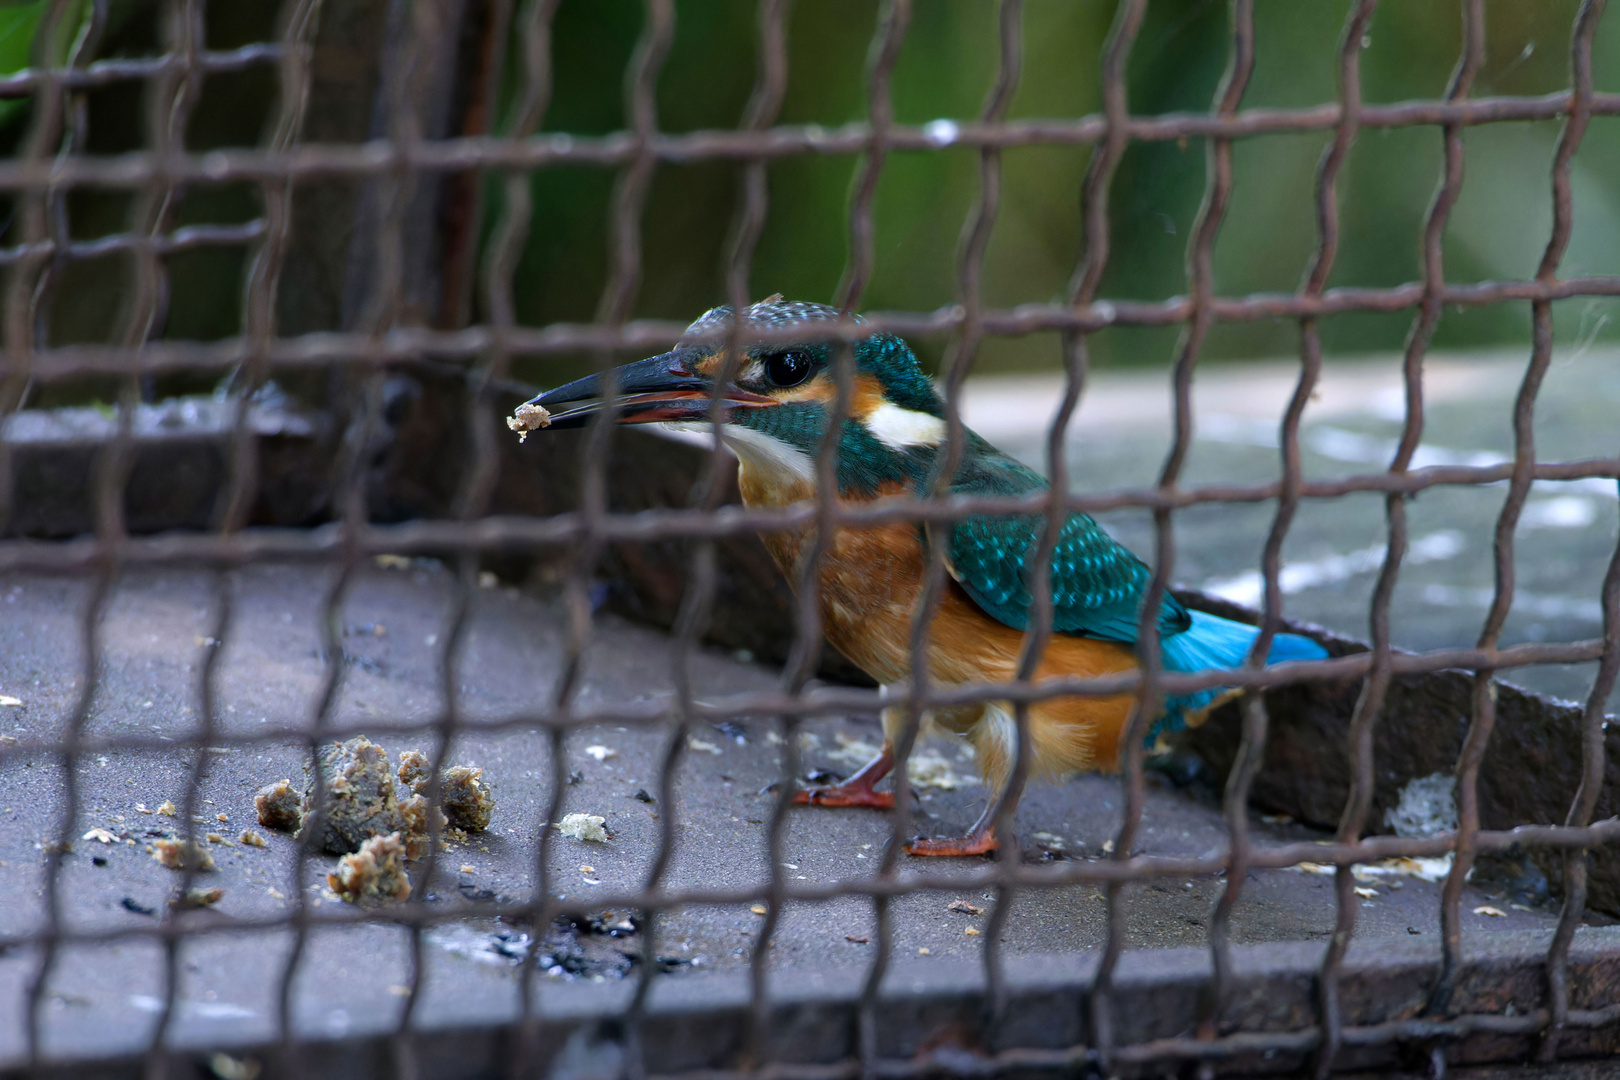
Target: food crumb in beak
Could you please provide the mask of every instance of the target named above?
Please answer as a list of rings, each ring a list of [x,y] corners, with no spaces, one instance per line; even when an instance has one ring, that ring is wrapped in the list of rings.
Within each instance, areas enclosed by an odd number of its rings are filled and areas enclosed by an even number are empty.
[[[528,433],[536,429],[548,427],[550,423],[550,413],[543,407],[530,403],[526,403],[519,406],[511,417],[507,418],[507,427],[518,434],[520,443],[526,439]]]

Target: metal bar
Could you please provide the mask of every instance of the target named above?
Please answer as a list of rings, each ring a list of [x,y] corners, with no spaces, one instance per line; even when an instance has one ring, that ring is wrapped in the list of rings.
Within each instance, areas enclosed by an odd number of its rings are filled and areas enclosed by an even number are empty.
[[[1250,691],[1241,699],[1244,712],[1243,731],[1236,764],[1228,779],[1222,807],[1229,839],[1229,856],[1223,886],[1208,925],[1212,967],[1211,984],[1198,1032],[1201,1039],[1215,1038],[1232,993],[1233,975],[1229,936],[1230,915],[1240,896],[1252,854],[1247,815],[1248,793],[1266,743],[1266,718],[1261,697]],[[1249,654],[1249,666],[1263,668],[1275,630],[1281,621],[1281,593],[1278,579],[1281,543],[1286,533],[1299,482],[1297,426],[1310,390],[1303,385],[1312,376],[1307,365],[1283,426],[1284,464],[1283,490],[1262,565],[1266,584],[1266,607],[1260,633]],[[1233,41],[1227,74],[1216,96],[1216,114],[1235,114],[1254,67],[1254,14],[1252,2],[1241,0],[1233,6]],[[1212,263],[1216,199],[1226,199],[1231,186],[1231,140],[1211,141],[1206,222],[1212,222],[1207,240],[1195,231],[1195,266],[1204,293],[1212,292]],[[1192,420],[1190,396],[1186,403],[1186,421]],[[1289,446],[1293,447],[1293,473],[1289,473]],[[1322,216],[1322,190],[1318,189],[1318,214]],[[1345,136],[1342,126],[1336,143]]]
[[[1513,409],[1514,474],[1497,523],[1494,541],[1495,595],[1479,635],[1480,647],[1496,646],[1510,610],[1516,585],[1515,533],[1532,481],[1535,456],[1534,413],[1536,399],[1552,359],[1553,329],[1551,304],[1543,301],[1532,305],[1532,354]],[[1476,859],[1471,837],[1479,831],[1478,773],[1496,720],[1496,690],[1489,673],[1475,673],[1472,718],[1456,767],[1458,838],[1455,860],[1442,891],[1442,962],[1429,1003],[1430,1012],[1445,1014],[1450,1008],[1457,975],[1463,963],[1460,907],[1462,890]],[[1571,166],[1589,124],[1586,99],[1592,92],[1592,45],[1606,0],[1585,0],[1577,15],[1571,34],[1571,108],[1552,163],[1553,226],[1537,272],[1537,280],[1552,281],[1566,251],[1573,226]]]
[[[328,178],[405,171],[422,174],[480,169],[537,169],[566,165],[619,167],[636,158],[640,144],[630,132],[597,137],[551,134],[516,142],[478,135],[425,141],[408,149],[382,138],[361,144],[309,144],[285,156],[257,150],[221,150],[192,155],[176,154],[159,161],[147,151],[70,160],[54,179],[66,187],[140,188],[159,175],[173,176],[177,182]],[[869,125],[853,124],[831,129],[814,126],[781,127],[759,135],[722,130],[660,135],[645,143],[645,153],[660,161],[686,163],[704,160],[774,158],[797,154],[862,154],[872,144]],[[1104,138],[1105,118],[1093,116],[1072,120],[1018,121],[991,129],[970,121],[952,122],[950,129],[896,124],[885,140],[894,151],[931,151],[953,146],[1085,145]],[[1126,131],[1134,141],[1175,141],[1185,138],[1225,138],[1333,130],[1341,120],[1337,106],[1325,105],[1301,110],[1252,110],[1226,118],[1175,114],[1127,120]],[[1363,107],[1360,124],[1366,128],[1542,121],[1569,114],[1571,99],[1567,92],[1536,98],[1483,98],[1461,103],[1422,101]],[[53,179],[43,168],[20,162],[0,162],[0,191],[41,188]],[[1620,116],[1620,93],[1594,93],[1591,116]]]
[[[327,331],[277,339],[269,357],[273,368],[324,367],[341,360],[362,359],[374,364],[395,365],[418,359],[463,360],[486,352],[495,332],[489,326],[452,331],[402,326],[380,336]],[[156,341],[137,358],[110,346],[87,344],[36,351],[33,370],[42,383],[97,373],[120,373],[134,366],[143,373],[225,370],[236,364],[245,346],[239,337],[210,342]],[[1048,331],[1092,332],[1114,326],[1165,326],[1186,323],[1192,315],[1191,302],[1183,296],[1157,302],[1099,300],[1082,310],[1039,304],[982,312],[979,325],[986,336],[1015,336]],[[1420,282],[1394,287],[1332,289],[1317,299],[1288,293],[1210,299],[1207,313],[1212,323],[1324,317],[1354,312],[1393,313],[1421,306],[1426,294]],[[513,329],[507,336],[512,356],[538,356],[566,353],[661,351],[682,338],[685,325],[637,319],[620,325],[557,323],[538,329]],[[1589,276],[1547,282],[1515,281],[1447,285],[1439,297],[1443,306],[1474,307],[1516,300],[1541,301],[1620,296],[1620,276]],[[760,328],[758,342],[795,339],[850,341],[878,333],[930,337],[955,332],[962,323],[962,312],[955,305],[930,313],[872,313],[842,329],[832,324],[805,329]]]
[[[1125,75],[1130,53],[1145,15],[1147,0],[1119,0],[1103,54],[1101,89],[1104,107],[1106,144],[1088,166],[1082,211],[1086,216],[1088,246],[1071,295],[1071,302],[1090,301],[1100,283],[1110,251],[1111,238],[1107,229],[1108,203],[1112,181],[1125,148],[1123,135],[1129,111]],[[1113,1049],[1113,978],[1125,946],[1125,914],[1117,887],[1111,885],[1106,895],[1108,919],[1107,937],[1089,995],[1089,1035],[1098,1060],[1107,1069]],[[1067,378],[1072,385],[1085,365],[1084,342],[1074,342],[1069,349]],[[1137,710],[1142,708],[1141,698],[1150,694],[1153,656],[1142,666],[1143,688],[1139,692]],[[1116,837],[1113,860],[1120,863],[1131,856],[1128,834],[1123,846]],[[1128,744],[1138,725],[1134,716],[1122,738]],[[1128,807],[1120,831],[1126,835],[1132,829]],[[1131,758],[1127,756],[1124,766],[1130,784]],[[1100,237],[1093,247],[1092,236]]]

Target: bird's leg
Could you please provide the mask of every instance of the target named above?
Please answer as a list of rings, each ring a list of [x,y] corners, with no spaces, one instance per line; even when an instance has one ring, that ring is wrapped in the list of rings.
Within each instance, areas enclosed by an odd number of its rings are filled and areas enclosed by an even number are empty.
[[[795,792],[794,803],[836,807],[869,807],[877,809],[891,809],[894,805],[894,794],[889,792],[874,791],[874,785],[888,775],[895,764],[892,747],[886,740],[880,753],[842,784],[833,787],[811,788]]]
[[[985,854],[996,850],[999,844],[994,834],[994,813],[998,799],[992,798],[981,816],[964,836],[951,838],[914,837],[903,849],[912,856],[968,856]]]

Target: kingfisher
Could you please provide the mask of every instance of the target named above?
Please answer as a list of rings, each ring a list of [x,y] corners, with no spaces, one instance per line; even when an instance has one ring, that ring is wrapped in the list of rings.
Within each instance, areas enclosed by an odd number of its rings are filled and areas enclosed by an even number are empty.
[[[616,408],[618,423],[703,428],[718,418],[718,434],[737,456],[740,496],[747,507],[782,508],[815,499],[817,462],[838,396],[832,327],[842,314],[826,304],[784,301],[779,295],[746,307],[738,318],[743,349],[726,363],[732,308],[716,307],[696,320],[673,350],[544,392],[523,405],[509,424],[517,431],[581,426],[597,410]],[[1012,682],[1030,624],[1030,570],[1047,518],[1040,514],[970,515],[936,531],[949,578],[926,635],[927,678],[937,687]],[[836,480],[839,502],[849,507],[896,495],[933,494],[949,435],[945,404],[909,346],[896,335],[875,333],[853,342],[853,367],[845,414],[837,433]],[[930,536],[917,522],[840,527],[823,551],[813,587],[826,640],[885,687],[904,682],[912,675],[911,630],[928,574]],[[1053,633],[1035,668],[1034,679],[1107,677],[1139,669],[1136,642],[1152,571],[1089,516],[1070,512],[1062,523],[1049,568]],[[1028,705],[1031,772],[1051,778],[1082,771],[1116,771],[1137,696],[1126,693],[1102,697],[1062,696]],[[924,722],[968,740],[990,795],[985,811],[963,837],[915,837],[904,849],[914,856],[978,856],[997,849],[993,814],[1016,761],[1018,727],[1011,702],[991,701],[931,710]],[[1156,615],[1163,669],[1189,673],[1242,666],[1257,636],[1257,628],[1188,608],[1166,593]],[[1048,489],[1045,478],[966,429],[959,462],[947,486],[952,495],[1026,496]],[[883,745],[878,755],[842,784],[798,791],[794,801],[815,806],[892,808],[895,795],[875,787],[894,767],[896,746],[908,722],[908,709],[894,704],[882,710]],[[799,583],[816,534],[812,524],[763,534],[763,542],[790,583]],[[1168,699],[1146,734],[1195,725],[1232,690],[1216,687]],[[1277,634],[1267,664],[1326,657],[1321,645],[1298,634]]]

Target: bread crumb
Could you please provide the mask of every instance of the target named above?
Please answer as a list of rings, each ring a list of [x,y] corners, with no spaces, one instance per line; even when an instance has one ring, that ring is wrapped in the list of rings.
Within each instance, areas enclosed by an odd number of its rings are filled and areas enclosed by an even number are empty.
[[[594,758],[599,762],[603,762],[608,758],[617,756],[617,751],[603,745],[592,745],[585,748],[585,753]]]
[[[114,834],[103,828],[98,827],[90,829],[80,839],[89,841],[93,840],[105,844],[110,844],[116,842],[117,838]]]
[[[1473,913],[1493,917],[1504,918],[1508,917],[1505,912],[1495,907],[1487,905],[1484,905],[1473,908]]]
[[[160,815],[174,817],[177,813],[177,809],[174,803],[170,800],[166,800],[157,808],[156,813]]]
[[[689,749],[695,752],[709,753],[715,755],[721,755],[723,752],[720,747],[710,742],[693,737],[689,737],[687,745]]]
[[[337,871],[327,876],[328,886],[344,901],[354,903],[391,899],[404,900],[410,896],[411,886],[403,864],[406,847],[398,831],[384,836],[374,836],[364,841],[357,852],[346,855],[339,861]]]
[[[518,433],[520,443],[526,439],[528,433],[538,428],[548,427],[550,423],[550,414],[544,407],[531,403],[525,403],[517,407],[512,416],[506,419],[509,429]]]
[[[947,907],[948,911],[974,916],[980,916],[984,914],[985,908],[964,900],[959,899],[951,902]]]
[[[582,841],[597,842],[606,842],[609,838],[605,829],[605,817],[598,815],[579,813],[572,813],[565,816],[557,826],[562,834]]]
[[[228,815],[222,812],[216,815],[216,820],[222,823],[228,823],[229,820]]]
[[[407,831],[407,824],[398,802],[395,778],[385,750],[362,735],[346,741],[321,747],[316,761],[321,774],[324,804],[316,816],[314,785],[304,795],[300,805],[302,818],[298,837],[331,854],[353,854],[369,838]],[[318,816],[320,836],[309,837]]]
[[[211,888],[195,888],[187,889],[179,900],[180,906],[197,908],[212,906],[225,896],[225,890],[219,886]]]
[[[259,823],[269,829],[285,832],[296,832],[302,823],[300,805],[304,795],[291,785],[288,778],[265,786],[255,794],[254,803]]]
[[[397,776],[400,783],[409,787],[415,792],[420,793],[429,773],[429,758],[419,750],[407,750],[400,754]]]
[[[466,766],[455,766],[442,773],[440,795],[446,816],[453,826],[470,831],[482,831],[488,828],[495,805],[495,799],[490,785],[482,779],[483,769]]]
[[[188,868],[200,871],[212,871],[216,869],[214,861],[207,849],[195,843],[172,838],[159,838],[152,843],[152,857],[170,869],[183,869]]]
[[[238,838],[238,842],[245,846],[264,848],[268,846],[266,839],[259,834],[251,830],[244,830]]]
[[[764,905],[756,904],[750,907],[751,912],[757,915],[763,915],[767,914],[767,909]]]
[[[476,868],[472,865],[464,864],[459,869],[462,874],[473,874],[476,872]]]

